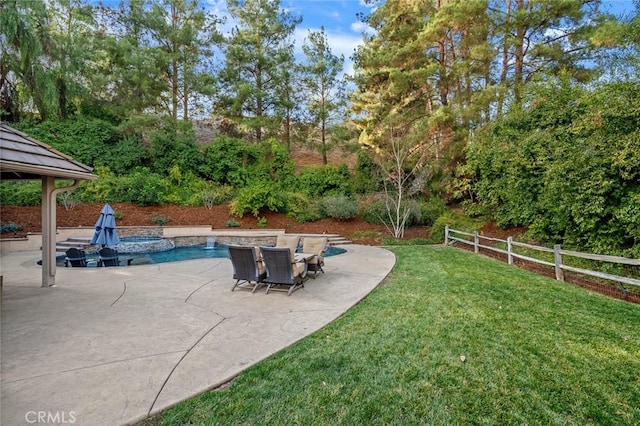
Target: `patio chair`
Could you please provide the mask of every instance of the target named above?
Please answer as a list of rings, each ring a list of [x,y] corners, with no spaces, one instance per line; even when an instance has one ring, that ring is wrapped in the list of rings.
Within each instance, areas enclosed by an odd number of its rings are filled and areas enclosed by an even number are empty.
[[[84,250],[75,248],[70,248],[65,252],[66,256],[64,262],[65,267],[71,266],[72,267],[86,267],[90,264],[95,262],[95,260],[87,260],[86,254]]]
[[[324,267],[324,257],[328,241],[327,237],[304,237],[303,241],[302,252],[305,253],[314,254],[315,256],[308,260],[308,271],[313,272],[313,278],[315,279],[317,274],[320,270],[324,275],[323,265]]]
[[[266,269],[266,276],[263,281],[267,283],[266,295],[272,289],[278,291],[287,291],[289,295],[297,289],[304,286],[304,282],[307,270],[307,264],[305,259],[303,263],[296,263],[295,258],[295,253],[292,249],[285,247],[261,247],[262,258]],[[279,289],[278,286],[288,286],[288,289]]]
[[[276,247],[285,247],[290,248],[294,253],[299,248],[300,238],[299,236],[285,235],[279,234],[281,235],[277,235],[276,243]]]
[[[127,266],[131,264],[133,257],[123,258],[125,259],[120,259],[119,255],[117,250],[109,247],[102,247],[98,252],[99,255],[98,266],[110,267],[115,266],[119,266],[121,262],[126,262]]]
[[[262,284],[262,280],[266,277],[266,272],[265,267],[260,257],[260,253],[259,248],[255,247],[241,246],[237,246],[229,245],[228,249],[233,268],[233,278],[237,280],[230,291],[234,291],[237,287],[241,288],[252,287],[252,293],[254,293],[258,286]]]

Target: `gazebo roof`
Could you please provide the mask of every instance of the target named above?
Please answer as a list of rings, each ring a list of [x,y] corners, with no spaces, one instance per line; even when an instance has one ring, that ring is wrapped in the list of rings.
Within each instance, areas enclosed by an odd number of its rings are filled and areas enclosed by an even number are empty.
[[[41,179],[42,176],[50,176],[62,179],[87,179],[92,180],[98,177],[92,173],[92,168],[79,162],[47,145],[30,137],[25,134],[14,129],[3,123],[0,123],[0,179],[8,180]]]

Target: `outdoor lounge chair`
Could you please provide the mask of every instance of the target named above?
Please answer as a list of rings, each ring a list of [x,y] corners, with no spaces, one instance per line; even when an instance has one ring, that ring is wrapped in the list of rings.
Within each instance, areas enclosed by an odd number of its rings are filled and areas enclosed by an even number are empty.
[[[118,251],[115,249],[107,247],[102,247],[98,252],[99,255],[98,266],[110,267],[115,266],[119,266],[121,262],[126,262],[127,265],[130,265],[133,259],[132,257],[121,259],[119,257]]]
[[[302,252],[315,255],[314,257],[308,260],[308,271],[313,272],[313,277],[315,280],[318,271],[324,273],[323,267],[324,265],[324,255],[327,248],[328,239],[325,237],[304,237],[303,242]]]
[[[254,247],[240,246],[229,245],[228,249],[233,268],[233,278],[237,280],[231,290],[232,292],[238,287],[243,288],[252,286],[252,293],[254,293],[258,286],[262,284],[262,280],[266,277],[266,271],[263,263],[260,257],[259,249]]]
[[[298,250],[300,240],[299,236],[286,235],[277,235],[276,243],[276,247],[285,247],[290,248],[294,252]]]
[[[286,247],[261,247],[262,258],[266,269],[266,276],[263,281],[267,283],[266,295],[271,289],[281,291],[287,291],[289,295],[297,289],[304,286],[304,282],[307,270],[307,264],[305,259],[302,263],[295,262],[295,252]],[[273,288],[278,286],[289,286],[288,290]]]
[[[95,263],[95,260],[87,260],[86,254],[84,250],[75,248],[70,248],[65,252],[66,256],[64,262],[65,267],[71,266],[72,267],[87,267],[91,263]]]

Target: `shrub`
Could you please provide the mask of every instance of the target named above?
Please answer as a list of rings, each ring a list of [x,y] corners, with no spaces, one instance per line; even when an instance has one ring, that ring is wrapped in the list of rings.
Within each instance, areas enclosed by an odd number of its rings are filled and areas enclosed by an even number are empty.
[[[383,225],[389,223],[389,214],[387,205],[385,201],[385,194],[378,194],[374,199],[364,199],[360,208],[360,213],[364,220],[368,223]],[[405,226],[422,225],[429,219],[424,217],[425,211],[424,203],[410,199],[404,201],[402,207],[404,209],[409,209],[409,216]],[[395,211],[391,211],[393,217],[395,215]]]
[[[276,212],[283,208],[285,203],[279,187],[274,181],[260,181],[252,184],[239,190],[235,200],[231,204],[231,213],[236,216],[241,217],[246,213],[250,212],[257,218],[261,210],[265,209]]]
[[[201,175],[217,183],[225,185],[241,186],[245,185],[251,175],[248,169],[249,166],[260,159],[260,154],[255,147],[249,147],[243,140],[222,136],[213,143],[206,147],[203,156],[203,161],[199,169]]]
[[[25,181],[23,182],[4,182],[0,183],[0,199],[2,200],[2,204],[7,205],[30,206],[40,205],[42,197],[41,183],[38,181]]]
[[[380,188],[380,183],[381,181],[379,168],[368,155],[366,151],[362,150],[358,152],[358,154],[355,172],[350,181],[350,185],[354,193],[363,194],[373,192]]]
[[[259,150],[260,160],[255,162],[249,169],[249,174],[252,180],[262,181],[267,180],[278,182],[282,188],[290,187],[297,181],[295,177],[295,165],[288,150],[276,140],[273,137],[260,143],[257,148]]]
[[[384,224],[384,220],[387,216],[385,202],[379,199],[374,201],[370,199],[365,199],[362,203],[360,207],[360,214],[365,222],[373,224],[382,225]]]
[[[158,173],[163,174],[168,172],[172,167],[176,165],[183,170],[198,170],[202,162],[202,156],[195,142],[195,136],[190,122],[180,122],[173,124],[166,124],[164,128],[157,130],[150,135],[154,170]]]
[[[337,193],[346,195],[350,193],[349,186],[349,181],[350,175],[346,166],[338,168],[330,165],[317,167],[307,168],[301,168],[296,185],[296,189],[305,193],[311,197],[319,197],[328,194]]]
[[[67,211],[72,210],[79,204],[79,201],[76,194],[72,191],[66,191],[58,194],[57,198],[57,202],[62,204]]]
[[[119,193],[121,201],[135,203],[140,206],[155,205],[159,205],[164,201],[164,197],[167,191],[167,183],[163,177],[154,173],[150,173],[146,170],[142,170],[133,173],[125,179],[125,183],[128,179],[128,185],[124,188],[119,188],[121,192]]]
[[[322,218],[317,202],[313,202],[304,194],[297,192],[289,192],[284,194],[285,202],[285,209],[288,216],[294,218],[297,222],[301,223],[318,220]]]
[[[240,227],[241,225],[240,223],[235,220],[231,219],[225,222],[225,227],[230,228]]]
[[[267,224],[267,218],[265,217],[260,217],[257,221],[257,227],[260,228],[266,228]]]
[[[358,208],[357,203],[353,198],[342,195],[336,195],[334,196],[329,196],[322,199],[320,203],[320,210],[324,216],[340,220],[347,220],[357,215]]]
[[[447,206],[443,199],[439,197],[431,197],[425,201],[420,201],[420,214],[419,225],[430,226],[437,220],[437,218],[447,211]]]
[[[443,243],[444,241],[445,227],[448,226],[461,231],[468,232],[474,232],[483,226],[483,220],[470,218],[463,214],[459,214],[452,211],[446,211],[435,221],[430,231],[429,238],[429,242],[434,243]]]
[[[0,234],[8,233],[10,232],[14,234],[14,235],[19,231],[23,229],[22,226],[14,223],[13,222],[3,223],[0,222]]]
[[[432,243],[440,243],[440,244],[444,242],[445,229],[446,225],[451,226],[455,223],[455,219],[453,217],[450,213],[446,213],[437,218],[432,227],[429,236],[429,241]]]
[[[226,203],[230,201],[233,193],[233,187],[226,185],[211,185],[202,191],[201,197],[203,205],[210,210],[214,205],[218,205]]]
[[[161,215],[153,214],[151,220],[152,223],[156,225],[162,226],[167,224],[171,221],[168,217]]]

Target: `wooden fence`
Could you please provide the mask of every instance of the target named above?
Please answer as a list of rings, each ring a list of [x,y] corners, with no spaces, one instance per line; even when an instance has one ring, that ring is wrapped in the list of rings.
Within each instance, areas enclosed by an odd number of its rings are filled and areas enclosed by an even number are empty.
[[[473,233],[465,232],[453,229],[445,226],[445,246],[452,242],[457,242],[473,246],[476,254],[480,248],[507,255],[508,264],[513,264],[513,259],[516,258],[552,267],[555,269],[556,279],[564,281],[564,271],[569,271],[614,281],[620,284],[624,293],[627,294],[624,284],[640,286],[640,280],[602,272],[570,266],[563,263],[563,256],[573,257],[604,262],[635,266],[640,266],[640,259],[631,259],[617,256],[599,255],[566,250],[562,249],[560,245],[555,245],[553,249],[514,241],[511,236],[504,240],[480,235],[477,231]],[[553,262],[516,253],[513,247],[519,247],[531,250],[553,254]],[[481,243],[485,241],[489,241],[506,245],[506,250],[501,248]]]

